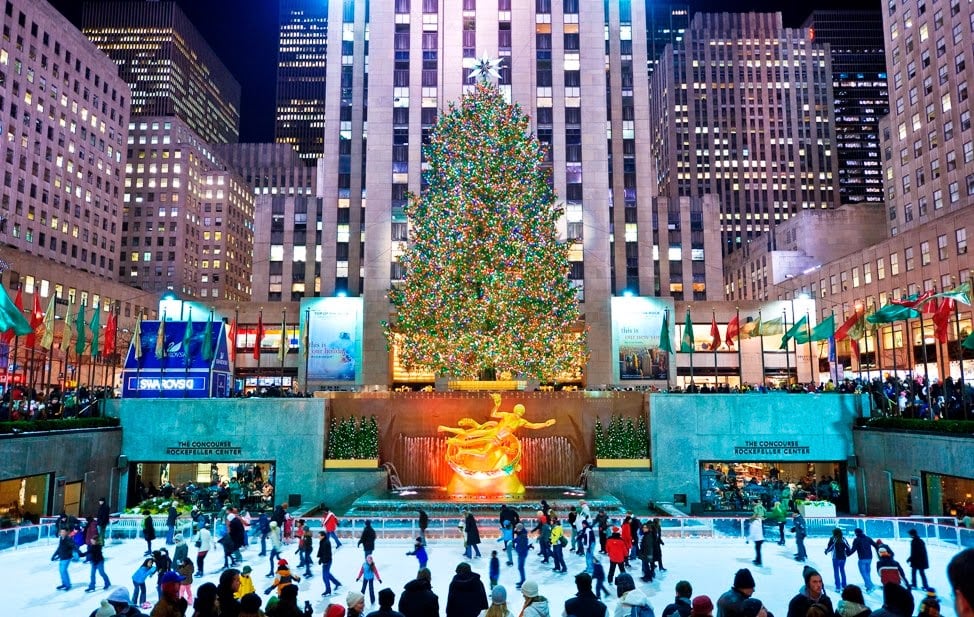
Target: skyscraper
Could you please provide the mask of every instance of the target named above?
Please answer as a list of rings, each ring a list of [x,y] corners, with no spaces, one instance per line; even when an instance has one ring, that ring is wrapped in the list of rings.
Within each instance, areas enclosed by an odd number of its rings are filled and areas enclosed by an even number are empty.
[[[833,96],[835,113],[836,151],[839,163],[838,180],[841,203],[867,202],[881,204],[883,200],[881,150],[878,130],[879,119],[889,113],[889,97],[881,11],[870,11],[813,11],[803,25],[815,45],[828,44],[832,65]]]
[[[409,237],[409,224],[403,212],[407,194],[422,191],[423,144],[433,130],[438,113],[474,85],[469,73],[476,58],[485,54],[502,60],[498,88],[527,112],[537,137],[548,146],[551,181],[565,210],[560,229],[570,248],[570,272],[592,340],[609,340],[610,296],[630,293],[713,300],[721,294],[719,237],[711,223],[719,217],[715,195],[668,195],[656,199],[649,120],[648,31],[646,4],[614,0],[607,2],[466,2],[460,7],[434,0],[361,3],[348,0],[328,3],[328,28],[335,44],[328,46],[323,155],[318,167],[316,221],[320,274],[315,273],[315,294],[365,297],[364,383],[390,383],[389,354],[379,323],[391,317],[386,292],[403,277],[399,258]],[[300,247],[310,257],[310,233],[292,241],[287,225],[292,216],[312,216],[312,203],[300,204],[295,196],[270,205],[285,226],[268,232],[269,267]],[[274,266],[274,273],[255,272],[255,285],[268,281],[268,289],[255,289],[255,297],[282,297],[310,292],[308,270],[303,282],[278,274],[289,269]],[[609,383],[612,364],[608,345],[592,346],[587,378],[591,383]],[[293,283],[300,283],[306,291],[296,292]]]
[[[6,0],[0,54],[0,144],[4,158],[0,208],[0,234],[5,242],[22,251],[114,280],[118,251],[117,236],[121,220],[120,206],[131,95],[128,85],[117,74],[114,64],[48,4],[22,0]]]
[[[326,59],[328,43],[328,0],[280,0],[278,65],[276,95],[277,105],[275,131],[275,141],[292,145],[306,164],[311,165],[324,154],[325,99]],[[344,45],[344,31],[342,42],[335,41],[336,45]]]
[[[824,48],[813,45],[803,30],[783,28],[780,13],[721,14],[696,14],[680,43],[667,52],[654,72],[651,105],[654,153],[659,195],[675,196],[720,195],[724,253],[730,251],[803,209],[833,207],[838,204],[837,165],[831,93],[831,64]]]
[[[130,84],[132,91],[131,117],[177,116],[205,141],[211,143],[230,143],[238,141],[240,117],[240,85],[179,7],[171,0],[151,2],[90,2],[85,4],[83,16],[83,32],[118,65],[118,72]]]

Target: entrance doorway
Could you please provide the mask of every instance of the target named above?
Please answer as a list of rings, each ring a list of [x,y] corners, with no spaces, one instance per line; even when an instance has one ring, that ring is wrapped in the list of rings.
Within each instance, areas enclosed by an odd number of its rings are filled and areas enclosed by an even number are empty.
[[[64,512],[70,516],[80,517],[80,509],[83,483],[79,481],[75,482],[66,483],[64,487],[64,501],[63,506]]]
[[[891,493],[893,501],[892,508],[895,516],[909,516],[913,514],[912,501],[912,487],[908,481],[892,480],[892,489]]]

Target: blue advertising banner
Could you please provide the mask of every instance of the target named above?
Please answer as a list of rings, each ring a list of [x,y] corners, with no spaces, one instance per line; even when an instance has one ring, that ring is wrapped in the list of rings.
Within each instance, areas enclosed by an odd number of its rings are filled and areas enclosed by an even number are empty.
[[[230,396],[230,388],[228,347],[223,321],[212,322],[209,345],[204,344],[208,321],[198,322],[166,321],[162,328],[159,321],[141,321],[141,346],[137,349],[135,345],[138,339],[134,337],[126,358],[123,382],[123,397],[186,397],[197,398]]]
[[[362,335],[364,313],[362,298],[307,298],[301,304],[302,352],[306,354],[308,380],[353,383],[361,383]]]
[[[671,341],[675,340],[675,324],[672,300],[650,297],[612,297],[611,302],[612,344],[613,356],[616,360],[614,376],[617,381],[640,380],[667,380],[670,369],[670,361],[669,354],[659,349],[664,312],[669,311],[668,327]]]

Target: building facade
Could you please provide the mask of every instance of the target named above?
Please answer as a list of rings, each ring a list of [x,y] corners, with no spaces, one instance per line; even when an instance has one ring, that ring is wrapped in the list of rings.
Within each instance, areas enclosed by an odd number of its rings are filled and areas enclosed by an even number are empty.
[[[803,25],[807,34],[816,45],[827,45],[832,64],[832,86],[835,114],[836,152],[839,162],[838,181],[841,204],[865,202],[879,204],[883,202],[881,151],[878,126],[879,119],[889,113],[889,98],[881,12],[873,11],[838,11],[813,11]]]
[[[253,262],[254,196],[251,188],[240,175],[231,171],[226,163],[183,121],[173,116],[134,118],[129,129],[119,273],[119,280],[157,294],[169,290],[186,299],[225,299],[243,301],[250,300]]]
[[[710,193],[720,196],[723,249],[725,254],[804,209],[834,207],[839,201],[834,111],[831,96],[832,68],[826,48],[815,46],[803,30],[783,28],[780,13],[695,14],[681,42],[667,51],[653,75],[651,107],[652,147],[659,195],[698,196]]]
[[[116,71],[130,84],[132,92],[131,113],[132,117],[149,116],[177,116],[208,143],[231,143],[239,140],[241,88],[239,84],[192,23],[173,0],[154,2],[89,2],[85,4],[82,20],[84,34],[119,66]]]
[[[326,87],[328,34],[328,2],[321,0],[279,0],[279,43],[276,94],[277,107],[276,112],[275,141],[293,146],[305,164],[312,166],[324,153],[323,145],[326,107],[325,102]],[[345,45],[344,33],[341,41],[335,40],[336,45]]]
[[[341,34],[342,44],[327,47],[326,119],[323,158],[319,167],[317,194],[322,198],[322,247],[320,295],[343,293],[365,296],[365,383],[390,383],[390,361],[380,323],[391,316],[386,294],[403,276],[398,260],[408,240],[409,223],[403,212],[407,192],[419,193],[422,187],[423,142],[433,128],[438,113],[474,85],[469,75],[475,59],[485,53],[502,61],[497,87],[531,116],[534,134],[549,147],[551,181],[566,211],[560,229],[571,246],[570,271],[593,340],[608,340],[609,298],[626,292],[649,295],[679,294],[680,299],[720,297],[720,274],[709,278],[703,260],[710,246],[719,254],[719,243],[707,244],[709,197],[690,194],[657,201],[655,191],[649,111],[649,81],[642,69],[649,63],[647,8],[644,3],[617,2],[511,3],[453,9],[434,1],[361,4],[329,2],[328,31]],[[587,376],[594,383],[608,383],[611,363],[606,350],[593,346]],[[668,225],[669,212],[679,197],[688,197],[692,206],[685,225]],[[287,249],[272,242],[268,250],[273,255]],[[671,289],[671,280],[679,282],[679,290]]]
[[[0,191],[0,234],[4,243],[24,252],[114,281],[119,249],[117,238],[121,222],[120,207],[131,96],[127,83],[118,76],[114,64],[47,3],[22,0],[6,0],[1,15],[3,37],[0,43],[0,143],[3,154],[3,185]]]

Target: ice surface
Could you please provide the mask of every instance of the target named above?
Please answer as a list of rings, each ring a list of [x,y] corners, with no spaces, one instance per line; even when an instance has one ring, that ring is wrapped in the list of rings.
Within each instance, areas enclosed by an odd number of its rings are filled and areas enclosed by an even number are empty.
[[[788,602],[802,584],[802,565],[793,560],[794,542],[790,536],[785,547],[767,541],[763,547],[764,567],[752,566],[753,547],[742,540],[666,539],[662,558],[667,569],[651,584],[640,583],[637,568],[635,582],[649,595],[657,616],[672,599],[675,583],[684,578],[693,584],[694,595],[707,594],[714,600],[731,586],[735,571],[746,566],[751,569],[757,584],[755,594],[776,617],[786,616]],[[65,592],[54,589],[60,584],[57,562],[50,562],[55,542],[0,552],[0,614],[22,617],[89,616],[108,594],[97,579],[98,592],[85,594],[91,567],[80,562],[71,565],[72,589]],[[356,539],[345,537],[343,547],[334,553],[333,573],[344,585],[338,594],[322,599],[323,587],[319,567],[314,568],[314,577],[300,582],[299,605],[310,600],[317,616],[322,615],[329,602],[343,602],[348,589],[359,589],[354,582],[364,555],[355,545]],[[550,600],[552,617],[560,617],[565,600],[575,594],[573,575],[585,568],[583,556],[566,555],[569,574],[554,574],[550,564],[541,565],[536,551],[531,552],[527,566],[528,578],[538,582],[541,593]],[[383,583],[375,588],[391,587],[398,596],[405,583],[413,578],[418,566],[414,557],[405,555],[413,543],[379,538],[374,556]],[[441,616],[445,613],[447,589],[457,564],[464,560],[460,536],[454,541],[433,539],[428,546],[434,589],[440,598]],[[131,594],[131,576],[143,559],[144,541],[112,541],[105,549],[107,574],[115,585],[124,585]],[[932,566],[927,572],[930,583],[940,594],[942,615],[954,617],[953,598],[946,581],[945,567],[958,548],[929,541],[928,550]],[[516,566],[506,567],[501,545],[488,538],[480,545],[484,557],[469,561],[487,585],[489,551],[498,549],[501,560],[501,584],[508,588],[509,607],[516,616],[521,608],[521,595],[514,589],[518,578]],[[810,538],[806,541],[811,565],[820,571],[834,605],[837,601],[830,558],[823,554],[826,538]],[[267,584],[268,560],[257,556],[260,547],[252,545],[244,551],[245,562],[253,568],[255,585],[260,593]],[[194,588],[205,582],[217,582],[223,553],[217,549],[207,556],[208,575],[194,581]],[[885,539],[892,547],[907,572],[908,542]],[[855,559],[846,563],[847,583],[863,586]],[[878,588],[867,596],[867,604],[875,610],[882,605],[881,592]],[[297,566],[296,545],[285,546],[283,555],[293,566]],[[150,602],[157,600],[153,577],[147,585]],[[924,593],[913,592],[918,605]],[[195,549],[190,547],[190,557],[195,559]],[[611,610],[616,600],[606,602]]]

